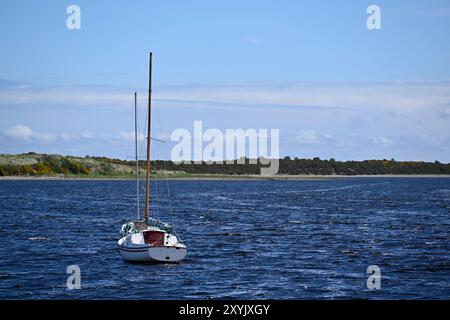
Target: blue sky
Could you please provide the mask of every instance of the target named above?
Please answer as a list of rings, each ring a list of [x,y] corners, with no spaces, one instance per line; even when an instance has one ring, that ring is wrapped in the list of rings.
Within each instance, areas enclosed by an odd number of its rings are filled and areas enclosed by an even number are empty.
[[[83,1],[48,1],[3,1],[0,13],[0,153],[14,153],[31,151],[80,155],[100,155],[124,158],[133,156],[128,133],[133,130],[133,91],[139,91],[139,106],[144,109],[149,49],[154,52],[154,95],[155,117],[153,135],[166,139],[175,128],[193,129],[193,120],[202,120],[205,128],[280,129],[280,155],[362,160],[388,158],[450,162],[450,3],[446,1],[141,1],[116,2],[95,0]],[[382,30],[368,30],[366,7],[376,3],[381,9]],[[81,30],[68,30],[66,9],[71,3],[81,7]],[[172,144],[168,143],[159,149],[155,148],[155,158],[167,158]]]

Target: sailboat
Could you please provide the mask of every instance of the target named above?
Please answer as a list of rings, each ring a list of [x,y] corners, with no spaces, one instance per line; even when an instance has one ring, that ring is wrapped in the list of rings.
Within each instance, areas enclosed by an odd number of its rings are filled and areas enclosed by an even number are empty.
[[[121,229],[121,237],[118,241],[119,250],[122,258],[128,261],[143,262],[178,262],[184,259],[187,253],[187,247],[175,233],[172,226],[158,219],[150,217],[149,213],[150,209],[149,205],[150,195],[150,155],[151,129],[151,105],[152,83],[152,52],[150,52],[149,75],[148,110],[146,175],[145,202],[144,216],[142,220],[140,219],[139,206],[139,171],[137,143],[137,98],[135,92],[135,138],[136,160],[137,201],[137,219],[124,224]]]

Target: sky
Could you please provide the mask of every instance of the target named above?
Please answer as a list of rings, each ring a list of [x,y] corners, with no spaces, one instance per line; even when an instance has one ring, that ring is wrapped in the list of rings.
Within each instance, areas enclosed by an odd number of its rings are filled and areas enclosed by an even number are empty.
[[[345,160],[388,159],[450,162],[450,1],[363,1],[262,1],[110,1],[103,0],[75,1],[3,1],[0,9],[0,153],[42,152],[82,156],[91,155],[128,159],[133,157],[133,92],[138,92],[140,130],[144,131],[149,51],[153,50],[153,115],[152,136],[166,140],[154,148],[153,158],[169,158],[172,145],[170,135],[177,127],[193,131],[194,121],[202,120],[204,129],[280,129],[280,156]],[[66,25],[67,7],[74,4],[81,9],[81,29],[69,30]],[[368,5],[378,5],[381,11],[381,29],[369,30],[366,25]]]

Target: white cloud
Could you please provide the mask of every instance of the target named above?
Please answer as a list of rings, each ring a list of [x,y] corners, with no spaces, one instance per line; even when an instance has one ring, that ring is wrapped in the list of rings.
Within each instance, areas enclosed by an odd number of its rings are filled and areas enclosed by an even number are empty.
[[[382,136],[372,136],[368,138],[375,144],[378,145],[389,145],[393,143],[393,140],[390,139]]]
[[[16,88],[12,89],[8,88],[0,88],[0,101],[5,104],[20,104],[35,103],[68,104],[84,106],[126,106],[132,106],[133,96],[130,90],[123,88],[91,87],[81,87],[75,86],[73,87],[49,87],[45,88],[31,87]]]
[[[297,137],[297,142],[301,144],[315,144],[319,142],[319,138],[317,133],[313,130],[302,130]]]
[[[64,133],[63,133],[60,135],[61,137],[64,141],[68,141],[72,140],[72,136],[68,134]]]
[[[120,133],[119,131],[119,138],[124,141],[134,141],[135,137],[135,132],[133,131],[128,131],[130,132],[125,131],[121,131]],[[146,136],[142,132],[138,132],[137,134],[137,138],[138,142],[144,141]]]
[[[13,127],[9,129],[3,131],[5,135],[11,138],[21,140],[30,141],[33,134],[33,133],[32,129],[26,126],[19,124],[18,124]]]
[[[41,142],[46,143],[50,143],[55,141],[57,137],[56,135],[48,133],[34,132],[32,136]]]
[[[325,108],[348,108],[363,109],[412,110],[434,108],[450,103],[450,83],[434,83],[398,82],[396,83],[370,84],[328,84],[323,85],[307,84],[273,85],[264,86],[254,85],[214,86],[180,88],[161,90],[154,97],[161,100],[196,103],[213,104],[225,104],[224,109],[230,105],[275,106]]]
[[[310,84],[304,83],[263,85],[253,84],[220,85],[214,86],[199,85],[195,86],[179,86],[155,88],[154,93],[154,98],[157,102],[176,103],[182,103],[189,108],[217,108],[228,109],[232,106],[275,107],[346,108],[353,108],[363,110],[368,109],[405,110],[409,111],[434,108],[438,109],[446,105],[450,105],[450,82],[398,82],[346,84]],[[70,104],[84,106],[118,106],[131,107],[133,102],[132,90],[127,88],[85,87],[32,88],[27,87],[20,89],[0,88],[0,100],[4,104],[37,103]],[[146,97],[145,90],[141,90],[140,97]]]
[[[18,124],[13,127],[9,129],[2,131],[5,135],[13,139],[25,141],[30,142],[34,140],[45,143],[51,143],[56,139],[56,135],[49,133],[39,132],[33,131],[29,126]]]
[[[254,38],[247,38],[243,39],[244,41],[255,44],[258,44],[262,42],[260,39]]]
[[[336,146],[340,144],[340,140],[336,138],[336,137],[332,135],[327,133],[323,134],[318,132],[314,130],[301,130],[299,134],[298,134],[296,138],[296,142],[303,145],[320,145],[318,144],[334,145]]]
[[[90,132],[82,132],[80,136],[82,137],[80,138],[87,139],[92,139],[94,138],[94,134]]]
[[[163,139],[170,139],[171,134],[170,133],[162,132],[158,135],[158,138]]]
[[[444,107],[440,110],[438,112],[439,116],[444,117],[442,118],[446,118],[450,117],[450,106],[445,106],[447,107]]]

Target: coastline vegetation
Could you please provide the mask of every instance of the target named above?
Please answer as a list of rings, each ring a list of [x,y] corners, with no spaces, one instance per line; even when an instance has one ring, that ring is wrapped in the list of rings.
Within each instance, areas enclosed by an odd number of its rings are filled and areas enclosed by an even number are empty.
[[[90,156],[82,157],[42,154],[31,152],[30,153],[13,155],[5,154],[0,154],[0,176],[17,176],[22,177],[33,176],[50,177],[111,178],[135,178],[135,162],[124,160]],[[382,160],[350,161],[337,161],[333,159],[323,160],[318,158],[310,159],[303,159],[286,157],[279,160],[279,175],[315,175],[336,176],[371,175],[450,175],[450,164],[441,163],[437,161],[433,162]],[[210,176],[238,176],[259,175],[262,164],[250,164],[247,158],[244,163],[222,164],[209,164],[204,162],[200,164],[187,163],[177,164],[167,160],[159,160],[151,161],[152,174],[176,178],[181,177]],[[145,161],[141,161],[139,169],[143,175],[145,171]]]

